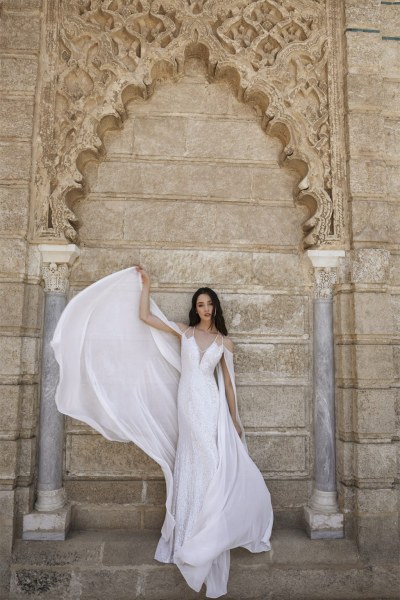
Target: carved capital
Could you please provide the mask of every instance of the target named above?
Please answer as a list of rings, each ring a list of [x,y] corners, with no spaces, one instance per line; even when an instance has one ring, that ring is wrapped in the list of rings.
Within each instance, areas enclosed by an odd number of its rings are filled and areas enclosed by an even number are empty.
[[[57,292],[66,293],[68,288],[69,268],[80,254],[79,248],[73,244],[65,245],[52,244],[54,245],[39,245],[39,250],[42,256],[42,275],[44,282],[46,292]]]
[[[337,281],[337,273],[336,269],[324,268],[326,269],[316,269],[314,272],[315,282],[314,297],[317,299],[328,299],[332,298],[333,294],[333,288]]]
[[[68,288],[69,268],[67,264],[47,263],[42,264],[42,274],[45,286],[44,288],[46,292],[59,292],[66,293]]]

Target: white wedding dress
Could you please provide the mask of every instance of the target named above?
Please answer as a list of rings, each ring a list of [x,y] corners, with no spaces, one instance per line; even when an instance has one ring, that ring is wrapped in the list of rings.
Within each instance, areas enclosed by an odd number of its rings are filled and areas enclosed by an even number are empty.
[[[270,495],[260,472],[248,454],[244,438],[240,439],[230,416],[225,394],[223,373],[219,363],[223,355],[235,390],[232,354],[223,344],[223,336],[219,334],[209,347],[201,351],[191,328],[182,333],[175,323],[168,321],[155,303],[151,303],[152,312],[178,332],[181,338],[181,349],[176,336],[149,327],[138,319],[141,282],[135,268],[129,268],[98,281],[73,298],[64,311],[57,326],[52,344],[61,371],[55,400],[60,412],[86,422],[110,440],[135,443],[161,466],[167,483],[166,515],[155,557],[159,562],[175,562],[190,587],[198,592],[205,582],[207,597],[216,598],[227,593],[231,548],[242,546],[253,552],[268,551],[273,518]]]

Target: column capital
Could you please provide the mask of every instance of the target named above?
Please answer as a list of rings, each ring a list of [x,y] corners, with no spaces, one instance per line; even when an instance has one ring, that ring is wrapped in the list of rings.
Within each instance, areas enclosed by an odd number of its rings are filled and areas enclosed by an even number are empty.
[[[315,269],[319,269],[336,268],[339,266],[339,260],[345,257],[345,250],[308,250],[306,253]]]
[[[71,266],[75,260],[80,254],[80,250],[78,246],[74,244],[40,244],[38,248],[41,254],[42,260],[43,263],[47,263],[66,264],[69,266]]]
[[[337,269],[340,259],[345,257],[345,250],[308,250],[307,254],[314,268],[315,288],[314,294],[316,299],[331,299],[333,294],[333,287],[337,281]]]
[[[74,244],[58,244],[44,245],[38,246],[42,259],[42,274],[45,285],[45,292],[57,292],[66,293],[68,285],[69,272],[69,268],[80,254],[79,248]]]

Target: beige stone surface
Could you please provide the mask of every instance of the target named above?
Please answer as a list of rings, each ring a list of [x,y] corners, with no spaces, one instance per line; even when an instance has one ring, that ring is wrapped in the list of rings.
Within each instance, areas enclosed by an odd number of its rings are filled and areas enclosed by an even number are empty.
[[[246,344],[236,343],[236,357],[235,366],[239,381],[245,380],[254,383],[261,383],[264,381],[270,381],[276,378],[306,378],[308,374],[308,346],[304,344],[285,344],[281,343],[271,344]]]
[[[392,444],[375,444],[355,444],[354,449],[354,463],[355,475],[358,480],[367,480],[376,483],[378,488],[380,482],[385,483],[385,487],[391,484],[394,480],[396,472],[396,447]]]
[[[20,14],[13,12],[9,12],[5,10],[0,21],[0,48],[3,49],[23,50],[28,51],[37,49],[39,43],[40,25],[39,15],[33,13],[29,14]]]
[[[146,455],[133,444],[126,444],[109,441],[98,435],[71,435],[67,437],[66,471],[69,476],[86,476],[95,477],[101,475],[116,477],[124,476],[129,478],[158,477],[162,476],[160,468]]]
[[[36,83],[37,71],[37,59],[30,56],[0,56],[0,89],[6,91],[15,92],[20,91],[34,93]]]
[[[0,231],[3,233],[9,233],[21,234],[26,231],[28,220],[29,205],[28,190],[26,186],[22,187],[15,187],[0,185]]]
[[[308,437],[297,435],[254,435],[248,434],[247,441],[250,455],[263,473],[274,473],[278,472],[288,474],[308,474]]]
[[[308,427],[308,417],[309,389],[300,387],[293,387],[288,385],[282,386],[253,386],[238,386],[238,398],[240,414],[244,427],[258,428],[283,428],[287,430],[294,427]]]
[[[347,60],[347,68],[349,73],[378,74],[381,72],[381,55],[382,51],[380,43],[380,33],[364,32],[351,32],[345,33]]]

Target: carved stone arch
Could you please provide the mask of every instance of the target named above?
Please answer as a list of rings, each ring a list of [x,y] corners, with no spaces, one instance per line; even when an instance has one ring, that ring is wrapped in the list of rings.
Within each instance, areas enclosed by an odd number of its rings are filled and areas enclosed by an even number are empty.
[[[42,203],[35,220],[38,236],[78,241],[72,202],[84,192],[82,169],[88,157],[99,156],[104,151],[102,136],[109,127],[120,127],[126,117],[126,103],[135,96],[149,98],[159,79],[180,77],[186,55],[196,53],[207,59],[209,81],[227,78],[232,82],[239,100],[252,103],[259,108],[262,126],[268,133],[281,139],[284,147],[281,162],[290,161],[302,176],[295,199],[308,207],[310,214],[304,226],[306,247],[325,244],[338,239],[341,211],[335,228],[334,203],[332,197],[330,131],[327,92],[327,40],[322,4],[319,0],[257,0],[249,3],[238,0],[229,4],[216,0],[193,3],[189,0],[133,0],[129,3],[119,0],[67,0],[57,38],[57,58],[53,83],[55,117],[52,124],[43,131],[42,140],[52,148],[56,161],[37,176],[38,187],[49,185],[51,191],[48,201]]]

